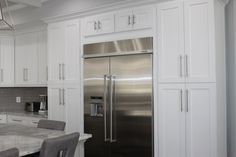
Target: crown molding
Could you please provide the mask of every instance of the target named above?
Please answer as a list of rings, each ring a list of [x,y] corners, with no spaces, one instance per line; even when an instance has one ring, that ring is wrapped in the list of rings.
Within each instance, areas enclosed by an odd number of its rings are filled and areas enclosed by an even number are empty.
[[[159,1],[157,0],[124,0],[126,1],[119,2],[115,2],[111,4],[107,4],[90,8],[80,10],[75,12],[67,13],[55,16],[45,18],[41,19],[46,23],[50,23],[57,22],[61,21],[66,20],[77,18],[81,18],[82,17],[96,14],[101,13],[112,11],[120,9],[123,9],[138,6],[151,4],[156,3]]]

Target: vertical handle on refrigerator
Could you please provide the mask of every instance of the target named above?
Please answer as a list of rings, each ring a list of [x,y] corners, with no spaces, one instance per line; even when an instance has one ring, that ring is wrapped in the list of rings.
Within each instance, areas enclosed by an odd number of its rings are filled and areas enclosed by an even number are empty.
[[[106,75],[104,75],[104,93],[103,100],[103,104],[104,114],[103,112],[104,118],[104,140],[105,142],[109,141],[109,138],[107,138],[107,112],[106,114],[107,108],[107,87],[108,89],[107,84],[107,80],[108,76]]]
[[[116,139],[113,139],[113,126],[114,128],[113,123],[113,106],[114,108],[113,103],[114,88],[115,82],[114,84],[115,76],[111,75],[110,78],[110,94],[109,92],[110,98],[110,142],[112,143],[116,141]]]

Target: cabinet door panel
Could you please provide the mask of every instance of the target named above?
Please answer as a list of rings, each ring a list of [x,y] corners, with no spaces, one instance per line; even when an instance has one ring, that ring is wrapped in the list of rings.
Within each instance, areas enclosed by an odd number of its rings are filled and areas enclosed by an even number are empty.
[[[48,73],[47,66],[48,66],[47,59],[47,32],[45,31],[43,31],[38,33],[38,64],[39,62],[38,67],[38,83],[41,84],[46,85],[47,83],[48,76],[47,71]]]
[[[158,50],[159,54],[158,59],[159,65],[158,70],[159,68],[159,82],[183,82],[185,81],[183,69],[184,50],[183,29],[183,6],[181,2],[170,3],[162,4],[158,5],[157,17],[158,23]]]
[[[12,38],[2,38],[1,41],[1,49],[0,53],[1,63],[0,79],[1,81],[0,86],[13,86],[14,84],[14,64],[15,66],[14,57],[14,39]]]
[[[101,16],[98,18],[98,33],[101,34],[110,33],[114,32],[114,16],[113,14],[109,15],[111,14],[107,15]]]
[[[115,31],[119,32],[120,31],[126,31],[131,30],[133,29],[132,22],[132,11],[121,11],[123,12],[116,13],[115,16]]]
[[[215,121],[216,115],[213,113],[216,113],[216,100],[215,92],[216,92],[214,84],[210,85],[192,84],[194,85],[187,85],[188,94],[186,95],[188,103],[186,103],[187,105],[188,110],[186,113],[186,133],[187,141],[186,139],[187,156],[190,157],[213,157],[217,156],[216,153],[216,146],[215,148],[216,141],[213,139],[216,139],[216,130]]]
[[[75,132],[79,132],[82,130],[82,126],[80,124],[82,123],[81,116],[82,115],[81,108],[80,90],[80,86],[78,84],[78,86],[74,84],[72,85],[66,85],[64,89],[65,89],[65,99],[66,117],[66,121],[67,125],[66,128],[66,132],[71,133]]]
[[[184,104],[183,93],[184,89],[184,85],[178,84],[173,84],[169,85],[160,85],[159,88],[159,106],[158,110],[159,124],[158,136],[159,140],[159,156],[162,157],[185,157],[185,114],[183,106]]]
[[[214,52],[214,42],[213,35],[214,31],[213,20],[214,19],[212,5],[210,1],[202,0],[196,0],[194,1],[186,1],[184,6],[185,20],[185,52],[188,58],[186,58],[188,63],[186,68],[188,74],[187,81],[192,82],[215,82],[215,76],[214,59],[215,59]]]
[[[48,99],[49,115],[49,119],[53,120],[64,121],[65,121],[65,108],[63,104],[63,99],[62,88],[60,87],[49,87],[48,90]]]
[[[28,33],[30,34],[25,34],[17,36],[16,39],[16,49],[15,53],[16,59],[15,57],[16,67],[16,84],[18,85],[22,85],[37,84],[37,79],[38,73],[37,75],[38,69],[37,70],[38,65],[37,54],[37,37],[35,33]]]
[[[62,72],[61,69],[61,65],[63,62],[63,57],[65,49],[65,28],[63,23],[57,23],[55,24],[49,25],[48,32],[48,51],[49,49],[48,56],[49,57],[48,60],[49,61],[48,70],[49,77],[48,79],[49,83],[52,82],[57,83],[61,81],[60,77]]]
[[[80,42],[79,35],[77,34],[81,33],[79,31],[79,21],[77,20],[74,20],[66,22],[65,26],[65,30],[66,34],[65,35],[65,48],[64,61],[63,72],[65,76],[65,81],[70,82],[78,82],[80,79]]]
[[[83,30],[82,32],[84,36],[89,36],[97,34],[97,23],[95,23],[97,19],[96,19],[93,17],[87,17],[89,18],[85,18],[82,22],[82,30]]]
[[[153,8],[139,8],[141,9],[137,9],[133,10],[133,29],[143,29],[152,27],[153,14],[152,9]]]

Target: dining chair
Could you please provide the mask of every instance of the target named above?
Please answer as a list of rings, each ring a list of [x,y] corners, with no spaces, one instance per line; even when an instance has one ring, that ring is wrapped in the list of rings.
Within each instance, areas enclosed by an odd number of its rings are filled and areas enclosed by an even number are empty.
[[[39,157],[74,157],[75,149],[76,151],[76,146],[77,146],[80,134],[78,133],[73,133],[71,134],[70,134],[54,138],[50,138],[43,141],[45,142],[43,142]]]
[[[5,151],[0,152],[0,157],[19,157],[19,150],[16,148],[11,148],[13,149],[9,149]]]
[[[55,130],[64,131],[65,129],[65,127],[66,123],[61,121],[47,120],[40,120],[37,127],[40,128]]]

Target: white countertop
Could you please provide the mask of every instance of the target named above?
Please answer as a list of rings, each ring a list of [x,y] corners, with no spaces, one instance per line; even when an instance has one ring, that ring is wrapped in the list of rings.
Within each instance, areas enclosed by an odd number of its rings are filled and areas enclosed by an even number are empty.
[[[66,132],[53,130],[36,128],[19,125],[4,124],[0,124],[0,151],[3,151],[14,147],[18,148],[20,152],[20,156],[23,156],[29,154],[35,153],[40,151],[41,145],[45,138],[51,138],[61,136],[66,134],[64,133]],[[80,134],[79,142],[84,142],[88,139],[92,137],[92,135],[90,134]]]

